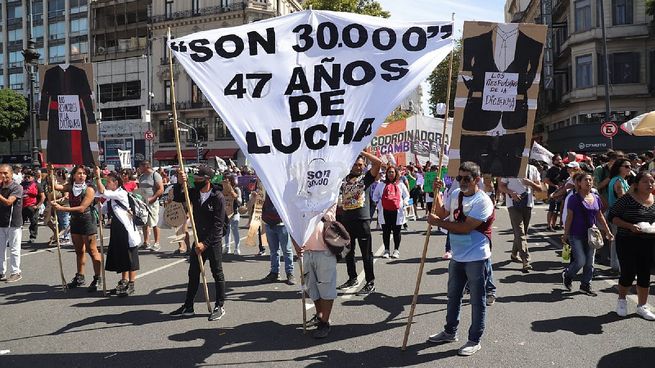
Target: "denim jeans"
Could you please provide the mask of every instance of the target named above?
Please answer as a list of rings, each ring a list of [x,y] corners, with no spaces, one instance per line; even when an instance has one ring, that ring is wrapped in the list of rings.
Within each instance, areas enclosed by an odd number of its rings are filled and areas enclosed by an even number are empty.
[[[66,212],[58,211],[57,214],[57,218],[59,227],[60,235],[64,235],[63,233],[68,227],[70,223],[70,213]],[[69,237],[68,235],[67,238]]]
[[[229,248],[230,242],[230,235],[234,236],[234,241],[235,245],[234,248],[235,250],[239,249],[239,244],[240,240],[239,235],[239,217],[229,219],[229,227],[228,231],[224,236],[224,243],[223,243],[225,248]]]
[[[491,295],[496,296],[496,290],[497,288],[494,282],[491,257],[485,260],[485,264],[487,275],[486,283],[485,285],[486,295]]]
[[[583,270],[581,285],[584,286],[589,286],[593,276],[595,250],[587,244],[587,239],[570,235],[569,238],[572,253],[571,262],[566,269],[566,277],[572,279],[582,267]]]
[[[283,254],[285,265],[285,272],[288,274],[293,274],[293,268],[294,270],[292,248],[290,238],[287,230],[284,225],[266,225],[266,234],[270,249],[271,273],[279,273],[279,251],[281,250]]]
[[[470,262],[459,262],[451,260],[449,264],[448,272],[449,276],[448,281],[448,296],[446,322],[444,328],[447,333],[452,334],[456,334],[460,319],[460,313],[464,288],[468,281],[470,292],[470,302],[472,309],[472,320],[468,335],[468,340],[477,343],[479,342],[483,333],[485,325],[486,303],[485,287],[487,276],[487,260],[483,260]]]

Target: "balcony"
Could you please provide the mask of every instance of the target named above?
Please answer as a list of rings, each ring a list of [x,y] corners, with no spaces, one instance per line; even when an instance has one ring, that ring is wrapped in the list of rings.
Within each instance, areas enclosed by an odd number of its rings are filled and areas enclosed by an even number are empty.
[[[272,10],[272,4],[269,0],[266,3],[249,1],[250,0],[242,0],[240,1],[235,1],[227,6],[213,6],[202,8],[195,12],[191,10],[186,10],[175,12],[168,14],[155,15],[151,17],[151,22],[154,23],[166,22],[167,21],[184,19],[192,17],[213,15],[227,13],[235,11],[242,11],[248,8],[251,8],[261,10]]]
[[[203,100],[199,102],[185,101],[180,101],[176,102],[176,108],[179,110],[185,110],[205,108],[212,108],[211,104],[207,100]],[[154,112],[171,111],[171,105],[164,103],[152,103],[151,106],[151,111]]]

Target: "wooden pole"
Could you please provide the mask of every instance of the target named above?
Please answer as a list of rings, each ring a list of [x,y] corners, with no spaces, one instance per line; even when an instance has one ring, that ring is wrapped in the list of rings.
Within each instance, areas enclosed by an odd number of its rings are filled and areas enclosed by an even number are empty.
[[[65,278],[63,270],[63,266],[59,233],[58,222],[57,211],[53,209],[54,211],[54,215],[55,231],[57,250],[60,275],[62,285],[62,289],[65,293],[67,289],[67,284]],[[49,164],[51,185],[52,192],[53,202],[56,202],[55,177],[52,166]]]
[[[101,204],[98,211],[99,217],[99,226],[98,231],[99,229],[100,247],[101,266],[102,280],[102,287],[103,295],[107,295],[106,281],[105,268],[104,243],[103,224],[103,219],[102,206]],[[114,219],[115,222],[118,219]]]
[[[178,128],[176,102],[175,95],[174,78],[172,58],[173,58],[172,51],[168,46],[170,82],[171,82],[171,99],[173,124],[177,153],[179,168],[184,173],[184,161],[182,156],[179,132]],[[196,226],[193,214],[193,208],[190,200],[187,181],[183,181],[181,184],[184,192],[186,204],[188,209],[189,218],[191,223],[196,247],[199,242]],[[208,312],[212,313],[204,266],[204,262],[201,254],[197,254],[198,261],[201,273],[203,285],[203,289]],[[170,26],[168,29],[168,41],[170,41]]]
[[[415,289],[410,310],[403,340],[402,348],[403,352],[406,348],[415,310],[417,302],[422,277],[431,233],[432,225],[428,223],[424,244],[418,272]],[[446,130],[448,122],[449,112],[453,62],[455,50],[453,44],[453,50],[451,51],[449,63],[449,70],[446,95],[446,108],[442,133],[442,137],[446,137]],[[438,165],[439,175],[439,179],[441,179],[441,167],[443,163],[443,158],[445,151],[445,144],[442,144],[441,147]],[[433,205],[431,209],[431,214],[435,214],[436,206]],[[454,12],[452,15],[452,19],[454,22]]]

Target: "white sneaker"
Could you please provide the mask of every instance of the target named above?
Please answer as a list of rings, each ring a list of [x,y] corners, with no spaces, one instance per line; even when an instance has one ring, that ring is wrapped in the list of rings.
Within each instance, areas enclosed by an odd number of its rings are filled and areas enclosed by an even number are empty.
[[[157,243],[154,243],[150,246],[147,248],[151,251],[156,252],[160,251],[161,248],[159,243],[155,242]]]
[[[234,255],[241,255],[241,252],[239,248],[235,248],[234,253]]]
[[[617,302],[616,311],[617,315],[621,317],[625,317],[627,314],[627,300],[625,299],[618,299]]]
[[[390,258],[390,254],[389,251],[385,250],[382,256],[382,257],[386,259]]]
[[[467,341],[467,343],[458,350],[458,355],[463,356],[469,356],[474,354],[481,349],[481,345],[478,343]]]
[[[643,306],[638,306],[636,311],[638,315],[647,320],[651,321],[655,321],[655,314],[654,314],[650,311],[646,305],[641,305]]]
[[[393,255],[392,253],[392,258],[398,259],[400,255],[399,251],[398,250],[394,250]]]

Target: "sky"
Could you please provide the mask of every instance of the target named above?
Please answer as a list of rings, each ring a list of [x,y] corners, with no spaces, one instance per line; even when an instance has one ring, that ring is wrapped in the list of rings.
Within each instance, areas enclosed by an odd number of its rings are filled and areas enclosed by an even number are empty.
[[[453,12],[455,13],[455,37],[460,38],[462,34],[463,21],[467,20],[504,22],[504,0],[376,0],[381,4],[383,8],[391,13],[391,19],[401,21],[440,20],[450,20]],[[429,85],[425,81],[422,85],[423,91],[423,98],[422,105],[424,114],[429,115],[428,100]]]

